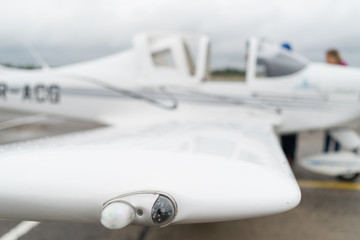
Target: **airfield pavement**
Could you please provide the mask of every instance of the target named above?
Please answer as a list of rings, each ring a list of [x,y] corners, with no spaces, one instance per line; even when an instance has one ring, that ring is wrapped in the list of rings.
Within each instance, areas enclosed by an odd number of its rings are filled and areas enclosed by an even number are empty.
[[[298,207],[288,212],[276,215],[245,220],[217,223],[186,225],[175,225],[162,228],[150,228],[135,226],[131,226],[121,230],[107,230],[99,224],[47,223],[41,223],[22,230],[19,226],[20,222],[14,221],[0,221],[0,240],[20,239],[25,240],[44,240],[51,239],[58,240],[62,239],[67,240],[103,240],[122,239],[126,240],[179,239],[204,239],[208,240],[215,239],[275,239],[279,240],[286,239],[296,240],[301,239],[325,239],[329,240],[336,239],[359,239],[360,233],[360,181],[348,184],[337,184],[333,178],[316,175],[302,169],[295,163],[293,169],[301,187],[302,195],[302,201]],[[39,123],[34,126],[22,126],[4,130],[0,130],[0,144],[4,144],[24,140],[69,132],[75,129],[87,129],[95,127],[95,124],[59,119]],[[320,152],[322,146],[323,132],[300,133],[298,148],[298,158]],[[0,122],[21,116],[17,113],[5,111],[0,111]],[[258,177],[254,172],[254,178]],[[17,239],[16,234],[21,235]]]

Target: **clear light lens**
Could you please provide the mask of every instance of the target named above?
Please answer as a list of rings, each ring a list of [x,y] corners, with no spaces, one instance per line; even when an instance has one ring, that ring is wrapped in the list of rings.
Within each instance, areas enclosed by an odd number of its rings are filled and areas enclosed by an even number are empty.
[[[101,223],[102,223],[104,227],[111,229],[120,229],[125,227],[130,224],[133,220],[135,216],[135,211],[129,204],[122,202],[113,202],[105,207],[102,212],[101,215]]]

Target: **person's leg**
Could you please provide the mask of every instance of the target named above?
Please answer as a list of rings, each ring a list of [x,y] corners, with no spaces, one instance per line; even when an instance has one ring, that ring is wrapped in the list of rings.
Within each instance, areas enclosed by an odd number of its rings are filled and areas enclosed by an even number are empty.
[[[285,154],[289,162],[290,163],[291,163],[295,160],[296,152],[296,145],[297,135],[295,134],[288,134],[286,135],[282,135],[281,138],[282,147]]]
[[[340,143],[334,139],[333,139],[335,143],[335,150],[336,152],[340,151],[341,147]]]
[[[329,150],[329,149],[331,138],[328,131],[325,131],[325,143],[323,152],[328,152]]]

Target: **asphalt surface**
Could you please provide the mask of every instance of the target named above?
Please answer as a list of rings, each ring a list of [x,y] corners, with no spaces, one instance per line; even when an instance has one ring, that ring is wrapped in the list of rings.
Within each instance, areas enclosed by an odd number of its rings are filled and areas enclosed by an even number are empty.
[[[19,238],[25,240],[59,239],[94,240],[116,239],[133,240],[170,239],[256,239],[329,239],[360,239],[360,190],[347,190],[340,187],[328,188],[316,187],[301,187],[302,195],[302,200],[299,206],[293,210],[282,214],[246,220],[219,223],[169,226],[164,228],[150,228],[131,226],[121,230],[108,230],[100,225],[94,224],[52,223],[41,223]],[[41,121],[33,124],[16,127],[10,129],[0,130],[0,144],[8,143],[55,135],[73,131],[91,129],[99,125],[64,119],[51,119],[51,121]],[[297,156],[299,158],[320,152],[322,148],[323,132],[301,133],[299,139]],[[335,181],[334,179],[314,174],[302,169],[295,162],[293,169],[296,176],[300,180],[307,180],[321,182]],[[0,240],[4,240],[4,235],[19,224],[19,222],[9,221],[0,221]],[[14,112],[0,111],[0,122],[23,116]],[[357,181],[354,185],[360,185]]]

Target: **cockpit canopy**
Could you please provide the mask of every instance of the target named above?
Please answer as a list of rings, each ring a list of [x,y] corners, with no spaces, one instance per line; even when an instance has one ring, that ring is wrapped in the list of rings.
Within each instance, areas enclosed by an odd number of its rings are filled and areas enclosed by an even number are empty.
[[[292,50],[262,39],[260,39],[258,43],[257,54],[257,64],[256,69],[257,73],[257,77],[279,77],[287,75],[294,74],[299,71],[303,69],[307,66],[308,62],[307,60]]]

